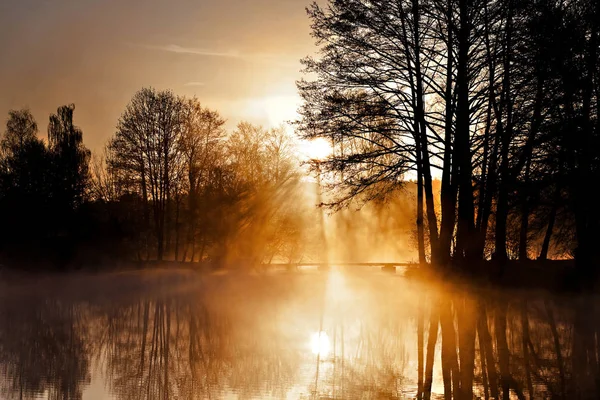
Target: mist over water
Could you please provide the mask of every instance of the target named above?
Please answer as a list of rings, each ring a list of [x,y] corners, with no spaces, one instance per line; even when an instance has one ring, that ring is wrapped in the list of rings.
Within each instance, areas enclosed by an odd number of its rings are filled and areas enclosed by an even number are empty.
[[[189,271],[154,271],[38,278],[37,282],[3,285],[0,297],[0,397],[8,399],[81,399],[330,398],[416,398],[419,386],[418,369],[422,368],[426,387],[430,375],[432,397],[442,397],[447,360],[442,358],[442,346],[455,342],[454,354],[461,362],[460,379],[469,374],[460,348],[475,331],[472,393],[483,398],[501,394],[506,384],[511,397],[542,398],[596,398],[598,373],[596,336],[598,331],[596,297],[554,297],[542,292],[502,292],[413,281],[398,274],[335,268],[327,272],[306,271],[255,275],[236,273],[204,275]],[[428,336],[436,330],[438,318],[443,322],[434,342]],[[419,351],[423,351],[423,364],[419,366]],[[453,332],[444,331],[449,320]]]

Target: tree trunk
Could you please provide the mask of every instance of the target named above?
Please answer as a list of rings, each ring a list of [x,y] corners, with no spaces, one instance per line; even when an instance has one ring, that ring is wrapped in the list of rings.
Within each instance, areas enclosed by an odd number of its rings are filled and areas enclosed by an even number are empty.
[[[171,310],[168,301],[165,305],[166,311],[166,326],[164,336],[164,368],[164,393],[163,391],[164,400],[168,400],[170,398],[169,393],[170,382],[169,381],[169,372],[170,368],[169,363],[170,343],[171,315],[170,317]]]
[[[584,56],[586,71],[584,75],[582,91],[581,130],[575,145],[575,156],[577,167],[573,171],[573,180],[575,187],[575,213],[577,244],[576,265],[585,283],[590,284],[595,280],[597,273],[594,261],[597,257],[594,247],[598,241],[598,212],[594,199],[589,193],[589,183],[593,181],[591,167],[595,154],[594,135],[592,121],[592,96],[595,82],[594,77],[597,73],[598,58],[597,53],[598,44],[597,39],[598,29],[597,24],[592,23],[586,50]]]
[[[436,254],[438,245],[437,217],[435,211],[434,198],[432,186],[432,179],[430,162],[430,158],[427,141],[428,142],[426,129],[423,97],[422,78],[420,68],[420,63],[419,54],[420,50],[419,43],[418,26],[415,29],[415,40],[417,43],[415,51],[417,55],[416,60],[416,78],[417,84],[416,88],[417,104],[416,117],[418,118],[420,127],[419,131],[421,139],[420,142],[420,148],[422,155],[422,171],[424,183],[425,198],[430,242],[431,254]],[[413,8],[418,9],[418,5]],[[418,3],[414,0],[413,4]]]
[[[418,366],[418,376],[417,395],[417,399],[420,400],[422,399],[423,391],[423,375],[424,367],[423,365],[424,357],[424,297],[425,296],[421,295],[419,303],[418,315],[417,320],[417,336],[418,358],[417,362]]]
[[[490,140],[493,140],[493,146],[489,160],[489,165],[486,166],[486,160],[484,160],[484,167],[487,173],[485,181],[481,183],[480,201],[477,214],[477,224],[476,229],[478,238],[475,253],[480,257],[484,258],[484,251],[487,238],[487,233],[493,198],[495,196],[497,187],[497,163],[499,147],[499,141],[496,136],[491,137],[490,132],[492,124],[492,113],[495,103],[495,72],[494,57],[490,40],[490,31],[489,11],[486,3],[484,6],[484,41],[486,50],[487,64],[489,72],[488,88],[489,92],[486,116],[485,147],[487,151]]]
[[[440,323],[442,332],[442,369],[444,381],[444,394],[446,400],[450,400],[453,398],[458,398],[460,394],[460,377],[456,344],[456,335],[451,306],[451,302],[446,302],[439,300]]]
[[[490,382],[488,376],[487,370],[486,353],[487,350],[484,343],[479,326],[480,322],[478,317],[478,326],[477,330],[478,332],[477,336],[479,340],[479,357],[482,376],[482,382],[484,389],[484,399],[487,400],[490,398],[489,393]]]
[[[458,32],[457,97],[456,137],[455,144],[457,157],[455,159],[459,169],[458,178],[459,189],[458,194],[458,227],[456,253],[459,257],[471,257],[473,250],[474,212],[472,178],[472,170],[470,142],[470,124],[469,73],[470,31],[471,20],[469,16],[470,4],[469,0],[458,0],[460,26]]]
[[[413,129],[413,134],[416,146],[416,153],[418,176],[422,185],[418,188],[425,191],[426,214],[428,222],[430,246],[432,257],[435,257],[437,251],[438,235],[433,193],[430,159],[427,136],[423,95],[423,80],[420,59],[421,55],[420,44],[420,9],[418,0],[412,0],[412,31],[413,35],[412,40],[408,38],[408,34],[405,23],[406,19],[403,9],[401,9],[403,25],[402,28],[405,56],[414,59],[414,68],[408,68],[408,72],[412,98],[412,104],[414,116]],[[422,206],[418,205],[418,213],[422,213]],[[423,196],[422,191],[419,195]],[[421,256],[420,249],[418,254]]]
[[[202,237],[202,241],[200,251],[198,257],[198,261],[201,262],[203,261],[204,257],[204,256],[206,245],[207,240],[204,234]]]
[[[452,16],[453,10],[453,0],[448,0],[446,12],[447,26],[447,44],[446,42],[447,53],[445,99],[445,122],[443,168],[442,174],[441,191],[441,207],[442,218],[440,232],[440,237],[438,247],[438,254],[435,255],[437,263],[441,264],[445,268],[450,260],[451,243],[456,221],[456,182],[452,177],[456,174],[457,166],[452,163],[453,149],[452,151],[453,101],[452,91],[453,81],[453,51],[452,47],[453,39]]]
[[[163,261],[164,245],[164,240],[163,235],[164,233],[163,228],[163,224],[158,221],[157,222],[156,234],[157,246],[157,261]]]
[[[469,400],[473,400],[473,387],[475,359],[475,342],[476,330],[475,305],[472,299],[465,297],[458,308],[459,351],[460,361],[461,395],[460,399]]]
[[[506,245],[508,210],[508,196],[510,188],[509,182],[508,155],[508,139],[504,138],[502,145],[500,169],[499,174],[501,176],[497,202],[496,215],[495,246],[494,253],[494,259],[502,262],[506,262],[508,258]]]
[[[146,344],[148,328],[149,314],[149,305],[150,305],[148,301],[144,301],[143,327],[141,334],[142,338],[140,357],[141,357],[139,367],[138,374],[139,384],[141,388],[142,383],[143,375],[145,367],[145,362]]]
[[[546,260],[548,255],[549,246],[555,222],[558,204],[554,203],[552,207],[550,215],[548,219],[548,223],[543,242],[540,254],[537,260]]]
[[[543,242],[542,247],[538,260],[546,260],[548,255],[550,242],[554,227],[557,213],[561,202],[562,196],[562,188],[559,181],[556,185],[553,197],[553,201],[552,208],[550,214],[548,218],[548,223]],[[564,152],[561,151],[559,155],[558,168],[558,180],[560,181],[562,173],[562,166],[563,162]]]
[[[529,211],[529,196],[528,196],[530,180],[529,178],[530,174],[531,157],[527,158],[524,180],[524,185],[521,190],[521,204],[522,208],[521,217],[521,222],[519,242],[519,260],[523,261],[528,259],[528,233]]]
[[[484,136],[483,156],[481,176],[479,186],[479,190],[477,206],[477,215],[475,228],[477,235],[477,242],[475,252],[480,258],[483,258],[489,214],[489,210],[491,201],[487,199],[492,197],[487,192],[495,190],[495,151],[492,151],[491,157],[492,163],[489,163],[488,159],[490,156],[490,135],[492,116],[492,106],[491,101],[488,101],[486,116],[486,124]],[[493,72],[491,74],[491,80],[493,80]]]
[[[500,183],[497,202],[495,239],[495,259],[501,262],[505,262],[508,259],[506,245],[509,191],[512,189],[512,180],[511,171],[509,167],[509,147],[513,134],[513,129],[512,112],[513,106],[511,88],[511,74],[512,38],[512,29],[513,7],[512,0],[508,0],[507,5],[507,18],[505,30],[504,61],[503,74],[504,72],[502,93],[506,112],[506,123],[503,131],[501,135],[501,148],[500,155],[501,159],[499,175],[500,175]],[[497,117],[502,118],[502,112]]]
[[[499,399],[498,382],[498,377],[496,369],[496,363],[494,357],[492,339],[488,328],[486,307],[482,300],[480,300],[478,314],[478,324],[477,328],[479,333],[481,346],[484,351],[484,355],[486,359],[487,373],[491,397],[495,399]]]
[[[417,173],[417,222],[416,220],[417,228],[418,252],[419,264],[423,266],[426,262],[423,217],[423,209],[424,205],[423,200],[423,181],[422,166],[420,142],[417,137],[416,143]]]
[[[534,391],[531,376],[531,369],[529,361],[529,357],[528,344],[531,340],[530,338],[528,317],[527,308],[527,303],[528,302],[524,301],[521,306],[521,314],[522,336],[523,357],[524,367],[526,377],[527,387],[529,394],[529,400],[534,399]]]
[[[148,249],[148,237],[150,230],[150,213],[148,196],[147,185],[147,179],[145,169],[143,165],[143,158],[140,162],[141,175],[142,197],[142,201],[144,220],[144,224],[143,228],[144,234],[144,244],[146,248],[146,260],[150,259],[149,258]]]
[[[179,221],[180,213],[180,201],[178,198],[176,201],[175,230],[176,228],[175,235],[175,242],[174,255],[175,261],[178,261],[179,248],[180,240],[180,219]],[[185,261],[184,259],[181,261]]]
[[[506,335],[506,318],[507,304],[502,301],[502,303],[497,305],[497,308],[495,314],[495,330],[500,370],[500,378],[502,390],[502,396],[503,400],[509,400],[510,390],[510,382],[509,359],[508,345]]]
[[[425,378],[423,390],[423,400],[430,400],[431,396],[432,383],[433,379],[433,367],[436,343],[437,341],[439,325],[439,314],[436,309],[437,307],[433,303],[430,315],[430,322],[428,335],[427,352],[426,357]]]
[[[559,373],[559,379],[561,391],[561,398],[564,399],[566,398],[566,381],[564,367],[565,367],[561,349],[560,340],[553,312],[549,302],[545,299],[544,303],[553,339],[554,347],[556,355],[557,362],[557,366]]]

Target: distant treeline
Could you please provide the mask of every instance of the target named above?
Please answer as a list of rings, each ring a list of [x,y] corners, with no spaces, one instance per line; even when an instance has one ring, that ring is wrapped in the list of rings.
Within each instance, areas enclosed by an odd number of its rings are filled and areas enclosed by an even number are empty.
[[[16,259],[26,261],[42,261],[50,263],[62,263],[69,255],[74,237],[85,241],[79,218],[83,214],[75,214],[85,201],[90,179],[88,168],[91,154],[89,150],[83,146],[81,130],[73,124],[74,105],[60,107],[49,119],[47,141],[43,141],[37,137],[37,125],[29,110],[10,111],[5,132],[0,142],[0,214],[3,227],[0,233],[0,246],[4,262]]]
[[[414,260],[414,186],[387,204],[368,204],[359,212],[349,210],[325,217],[325,227],[319,208],[318,185],[302,165],[297,138],[283,127],[269,129],[243,122],[231,131],[224,128],[225,121],[217,111],[203,107],[197,99],[178,96],[171,92],[145,88],[135,94],[118,120],[115,133],[100,152],[93,154],[84,146],[82,130],[73,124],[74,105],[62,106],[50,117],[47,140],[38,137],[38,125],[28,109],[10,111],[0,143],[0,217],[5,228],[0,232],[0,264],[30,268],[51,267],[100,267],[153,261],[202,262],[215,266],[254,266],[261,263],[322,261],[407,261]],[[323,193],[325,199],[332,193]]]
[[[82,142],[82,131],[73,124],[74,105],[60,107],[50,118],[47,141],[38,138],[36,121],[28,110],[10,111],[5,132],[1,139],[0,212],[4,226],[0,240],[0,251],[5,264],[54,265],[101,265],[121,260],[156,260],[201,261],[209,258],[215,263],[229,262],[250,263],[269,261],[277,258],[289,261],[300,257],[307,242],[302,236],[309,204],[300,191],[300,165],[294,146],[294,141],[284,128],[268,129],[242,122],[231,133],[224,130],[225,120],[215,111],[202,107],[197,99],[178,97],[171,92],[143,89],[135,94],[118,121],[116,132],[100,155],[92,155]]]

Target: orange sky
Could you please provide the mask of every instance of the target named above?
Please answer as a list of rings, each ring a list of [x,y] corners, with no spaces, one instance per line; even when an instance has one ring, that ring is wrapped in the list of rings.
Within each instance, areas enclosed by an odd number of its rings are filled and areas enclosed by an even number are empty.
[[[309,21],[304,11],[310,0],[0,0],[0,113],[3,126],[9,109],[29,106],[38,121],[41,136],[46,137],[48,115],[61,104],[76,103],[75,120],[84,132],[84,142],[94,150],[98,150],[114,132],[117,119],[134,92],[144,86],[151,86],[161,89],[169,88],[182,95],[196,95],[204,105],[220,111],[232,127],[242,119],[268,126],[293,118],[298,102],[294,81],[301,76],[299,59],[314,52],[314,41],[309,35]]]

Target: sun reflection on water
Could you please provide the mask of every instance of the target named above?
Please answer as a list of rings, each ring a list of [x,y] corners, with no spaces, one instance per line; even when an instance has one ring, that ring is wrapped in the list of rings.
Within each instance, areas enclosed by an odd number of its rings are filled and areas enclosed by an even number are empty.
[[[314,355],[318,355],[321,357],[325,357],[329,354],[330,348],[330,343],[329,338],[326,332],[320,331],[321,332],[316,332],[312,335],[310,345],[311,343],[311,349]]]

